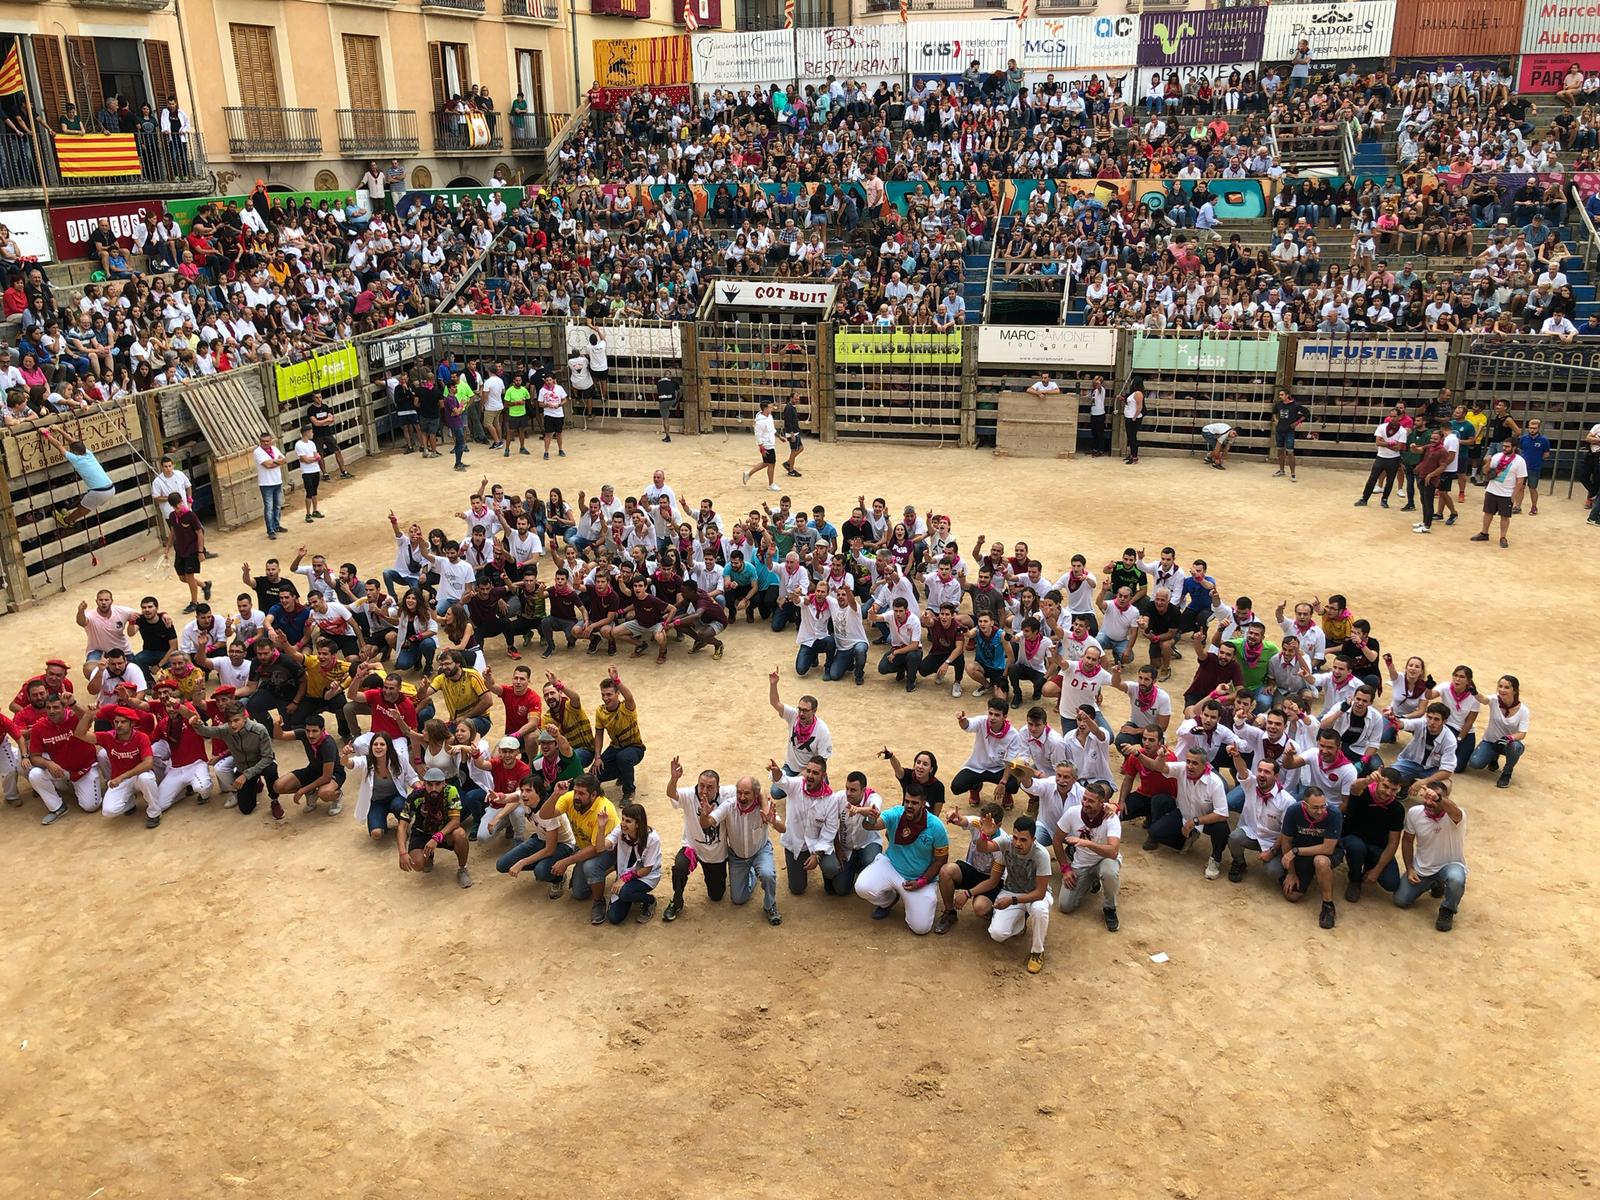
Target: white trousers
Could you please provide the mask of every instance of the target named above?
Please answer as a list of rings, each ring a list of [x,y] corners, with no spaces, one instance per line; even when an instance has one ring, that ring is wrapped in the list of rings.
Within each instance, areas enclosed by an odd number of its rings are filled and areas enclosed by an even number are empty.
[[[1016,902],[1004,909],[995,909],[992,914],[989,929],[990,937],[997,942],[1004,942],[1020,933],[1025,924],[1031,927],[1032,937],[1031,949],[1034,954],[1044,952],[1046,934],[1050,920],[1051,904],[1048,893],[1044,898],[1024,904]],[[1018,893],[1001,890],[996,897],[1009,896],[1015,898]]]
[[[19,797],[20,755],[14,742],[9,738],[0,738],[0,789],[7,801],[16,801]]]
[[[856,894],[878,906],[889,906],[897,896],[904,902],[906,924],[914,934],[924,935],[930,932],[937,914],[938,902],[938,888],[933,882],[914,890],[907,890],[907,881],[900,874],[887,855],[883,854],[873,860],[857,877],[855,885]]]
[[[91,769],[75,781],[65,777],[59,780],[43,767],[34,767],[29,771],[28,778],[34,790],[50,812],[58,811],[64,807],[67,796],[75,794],[81,808],[85,811],[97,811],[101,806],[101,789],[102,779],[98,769]]]
[[[512,807],[511,811],[502,816],[495,831],[490,831],[489,820],[502,810],[487,806],[478,826],[477,838],[478,842],[486,842],[497,833],[503,837],[508,830],[517,842],[525,841],[527,834],[527,809],[525,805],[517,804]]]
[[[215,787],[207,761],[202,759],[183,767],[170,768],[160,783],[156,803],[151,815],[157,815],[171,808],[182,796],[186,789],[192,790],[200,797],[209,797]]]
[[[139,773],[105,789],[101,811],[107,818],[122,816],[132,809],[136,797],[143,797],[148,817],[158,815],[160,810],[157,806],[157,786],[154,770]]]

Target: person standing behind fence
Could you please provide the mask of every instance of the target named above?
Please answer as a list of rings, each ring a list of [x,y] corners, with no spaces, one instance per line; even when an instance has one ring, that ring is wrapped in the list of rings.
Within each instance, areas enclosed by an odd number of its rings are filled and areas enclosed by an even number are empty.
[[[330,456],[336,461],[340,479],[354,478],[347,468],[337,441],[336,432],[337,418],[319,390],[311,395],[307,418],[311,425],[318,452],[325,459]]]
[[[571,350],[568,361],[571,392],[576,404],[580,404],[586,425],[591,414],[593,381],[589,355],[582,346]]]
[[[1139,463],[1138,439],[1145,415],[1145,395],[1141,379],[1131,379],[1123,404],[1123,413],[1127,445],[1124,463],[1130,465]]]
[[[590,332],[587,353],[590,372],[600,396],[603,413],[609,401],[608,383],[609,369],[608,347],[605,337],[598,331]],[[590,414],[586,397],[584,414],[586,422]]]
[[[803,451],[803,441],[797,401],[801,398],[799,392],[793,392],[784,406],[782,412],[782,432],[789,451],[784,470],[788,476],[799,478],[801,474],[795,467],[795,461]]]

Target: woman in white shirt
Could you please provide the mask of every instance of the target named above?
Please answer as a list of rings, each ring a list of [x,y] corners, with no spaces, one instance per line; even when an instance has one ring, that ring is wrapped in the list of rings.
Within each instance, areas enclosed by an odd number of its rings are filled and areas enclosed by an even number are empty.
[[[380,732],[372,734],[365,754],[358,754],[354,742],[347,743],[341,753],[346,769],[357,780],[358,798],[355,810],[356,821],[366,823],[372,842],[380,841],[387,835],[389,816],[400,816],[406,798],[417,784],[416,772],[407,758],[397,754],[387,735]]]
[[[1143,422],[1145,410],[1145,395],[1141,380],[1135,379],[1130,381],[1130,385],[1123,404],[1123,413],[1127,444],[1127,452],[1124,460],[1125,464],[1135,464],[1139,461],[1138,448],[1138,435]]]
[[[1471,667],[1461,664],[1454,669],[1449,683],[1439,690],[1439,698],[1451,711],[1446,723],[1458,740],[1458,761],[1467,762],[1476,745],[1476,733],[1472,731],[1481,706]]]
[[[1488,709],[1488,721],[1482,739],[1467,757],[1467,766],[1474,769],[1494,768],[1503,762],[1496,784],[1499,789],[1509,787],[1514,768],[1524,753],[1530,713],[1520,699],[1520,681],[1516,676],[1504,675],[1497,680],[1495,701]]]
[[[616,842],[616,867],[606,917],[611,925],[620,925],[634,905],[640,906],[635,920],[642,925],[652,919],[656,905],[654,891],[662,875],[662,850],[659,834],[650,828],[644,806],[631,802],[621,809],[619,835]]]

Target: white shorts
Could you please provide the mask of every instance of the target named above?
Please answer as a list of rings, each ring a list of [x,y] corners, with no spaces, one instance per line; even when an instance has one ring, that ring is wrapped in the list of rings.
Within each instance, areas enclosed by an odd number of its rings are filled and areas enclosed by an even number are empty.
[[[108,504],[115,496],[115,488],[86,491],[80,499],[80,505],[87,510],[96,511]]]

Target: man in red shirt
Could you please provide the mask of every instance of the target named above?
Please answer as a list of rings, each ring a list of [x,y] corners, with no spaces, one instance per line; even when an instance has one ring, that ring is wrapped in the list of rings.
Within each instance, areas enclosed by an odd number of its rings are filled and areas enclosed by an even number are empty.
[[[542,699],[539,691],[531,686],[531,668],[519,665],[514,670],[511,685],[497,685],[490,668],[483,672],[485,684],[501,698],[505,708],[505,738],[516,738],[530,760],[539,755],[538,741],[542,718]],[[516,787],[500,788],[496,789],[503,791],[514,791]]]
[[[75,690],[69,674],[70,668],[64,660],[58,659],[46,660],[44,672],[29,679],[21,686],[10,704],[11,712],[18,712],[29,704],[29,691],[34,683],[44,683],[48,695],[62,694],[71,698]]]
[[[191,717],[198,715],[194,707],[182,701],[176,691],[167,687],[159,687],[158,692],[164,707],[161,717],[162,738],[169,748],[170,764],[164,777],[160,780],[155,808],[155,820],[159,822],[159,815],[174,805],[187,788],[195,793],[197,803],[204,804],[214,792],[216,786],[209,762],[205,740],[188,722]]]
[[[1176,780],[1162,773],[1151,771],[1142,763],[1139,752],[1128,752],[1122,764],[1123,779],[1118,802],[1119,814],[1123,820],[1130,821],[1141,817],[1149,820],[1153,799],[1159,795],[1176,797]],[[1153,725],[1142,730],[1140,748],[1143,754],[1162,761],[1176,761],[1176,756],[1164,745],[1161,731]]]
[[[357,717],[363,709],[371,714],[369,733],[358,735],[354,742],[356,753],[365,755],[373,734],[385,733],[400,760],[408,759],[408,742],[419,726],[415,702],[403,692],[401,676],[396,672],[385,675],[377,689],[361,685],[372,676],[365,663],[358,662],[352,670],[346,693],[348,700],[344,712],[345,720],[351,730],[359,729]]]
[[[529,812],[519,794],[522,780],[531,774],[531,768],[520,756],[524,744],[518,738],[508,735],[499,741],[496,753],[488,765],[494,783],[476,835],[479,842],[487,841],[502,826],[517,844],[526,839]]]
[[[58,695],[45,700],[45,717],[33,724],[29,734],[28,752],[22,761],[31,785],[47,809],[41,823],[52,824],[66,813],[65,795],[74,793],[83,811],[97,811],[103,802],[96,744],[79,736],[80,719],[76,713],[68,710],[62,697]],[[85,710],[83,722],[93,721],[92,710]]]
[[[135,795],[143,797],[146,809],[146,828],[156,828],[160,822],[153,754],[149,737],[134,727],[140,714],[131,709],[119,706],[109,710],[112,728],[109,732],[90,733],[93,717],[86,713],[78,725],[78,736],[86,742],[98,747],[108,774],[101,811],[107,817],[122,816],[133,807]]]

